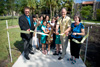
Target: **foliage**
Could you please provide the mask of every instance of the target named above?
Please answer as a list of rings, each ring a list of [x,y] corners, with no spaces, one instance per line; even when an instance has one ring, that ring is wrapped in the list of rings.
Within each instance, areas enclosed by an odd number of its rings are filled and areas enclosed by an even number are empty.
[[[97,9],[97,20],[100,20],[100,9]]]
[[[83,6],[80,12],[82,17],[85,19],[89,19],[92,14],[92,6]]]
[[[62,7],[67,7],[65,8],[71,9],[72,8],[72,4],[71,6],[73,0],[1,0],[0,3],[1,8],[0,9],[0,15],[5,15],[3,14],[7,15],[7,14],[11,15],[12,13],[12,11],[16,11],[16,13],[19,13],[17,14],[22,13],[23,13],[23,10],[25,6],[27,6],[31,8],[31,13],[34,14],[38,13],[39,14],[44,13],[42,12],[50,14],[54,16],[56,14],[54,13],[59,13],[59,12]]]

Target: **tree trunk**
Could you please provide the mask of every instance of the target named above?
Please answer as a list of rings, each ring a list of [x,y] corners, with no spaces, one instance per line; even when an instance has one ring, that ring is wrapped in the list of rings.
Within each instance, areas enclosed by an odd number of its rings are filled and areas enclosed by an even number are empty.
[[[93,9],[93,19],[96,20],[96,0],[94,0]]]
[[[52,8],[50,3],[50,18],[52,18]]]
[[[54,18],[55,7],[53,9],[53,16]]]
[[[58,5],[56,8],[56,15],[58,15]]]

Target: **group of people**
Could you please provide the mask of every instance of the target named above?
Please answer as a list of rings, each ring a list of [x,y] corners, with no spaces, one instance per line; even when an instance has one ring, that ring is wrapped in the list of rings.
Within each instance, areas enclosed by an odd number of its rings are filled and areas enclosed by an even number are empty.
[[[24,15],[20,16],[19,19],[19,25],[21,30],[29,31],[32,30],[39,33],[40,32],[44,34],[38,34],[30,32],[29,34],[23,33],[21,33],[21,36],[24,43],[24,57],[28,60],[30,59],[28,55],[30,54],[28,53],[33,54],[35,53],[32,50],[32,37],[37,36],[39,43],[39,45],[36,43],[36,49],[38,49],[42,48],[42,53],[46,55],[46,54],[50,54],[51,52],[50,48],[56,48],[56,51],[52,54],[55,55],[59,55],[60,53],[60,57],[57,59],[59,60],[63,59],[66,54],[66,49],[68,45],[68,39],[70,39],[70,48],[71,58],[68,58],[67,61],[73,61],[70,63],[75,64],[76,62],[76,58],[79,58],[79,54],[81,46],[81,44],[76,43],[71,39],[77,39],[75,40],[81,41],[83,36],[85,35],[85,31],[84,26],[81,22],[81,18],[77,15],[74,16],[74,21],[76,22],[72,23],[71,22],[71,18],[67,16],[67,13],[66,8],[62,8],[61,13],[61,17],[57,16],[50,19],[52,20],[50,20],[48,15],[45,15],[38,17],[35,15],[30,16],[29,13],[30,13],[30,9],[29,7],[25,7],[24,10]],[[41,44],[43,46],[41,47],[40,46]],[[62,53],[61,51],[62,49]]]

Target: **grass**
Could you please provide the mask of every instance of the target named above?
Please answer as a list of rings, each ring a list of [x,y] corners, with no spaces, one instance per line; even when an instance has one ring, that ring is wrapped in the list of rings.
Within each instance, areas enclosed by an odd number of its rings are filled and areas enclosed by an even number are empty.
[[[23,42],[21,41],[20,32],[15,33],[17,32],[12,32],[15,30],[21,30],[19,28],[15,28],[9,29],[10,40],[11,50],[12,48],[12,53],[13,63],[10,63],[9,50],[9,48],[7,36],[6,24],[6,20],[0,20],[0,66],[5,67],[11,67],[12,65],[17,59],[20,55],[23,50]],[[18,19],[12,19],[14,20],[10,19],[6,19],[8,20],[8,25],[10,26],[14,25],[18,25]]]

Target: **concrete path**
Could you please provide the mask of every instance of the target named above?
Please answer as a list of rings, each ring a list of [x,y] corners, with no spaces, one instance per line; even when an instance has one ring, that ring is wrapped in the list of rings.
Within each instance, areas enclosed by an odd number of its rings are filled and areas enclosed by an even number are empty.
[[[64,59],[60,60],[56,60],[58,59],[58,56],[53,56],[52,54],[48,55],[45,55],[41,53],[41,51],[36,50],[34,55],[29,54],[30,60],[26,60],[23,55],[25,54],[23,53],[22,53],[12,67],[86,67],[81,58],[80,58],[76,60],[77,62],[77,63],[73,65],[73,64],[70,63],[72,62],[65,60],[68,58],[70,58],[70,44],[68,44],[68,47],[66,51],[67,51],[67,52]]]

